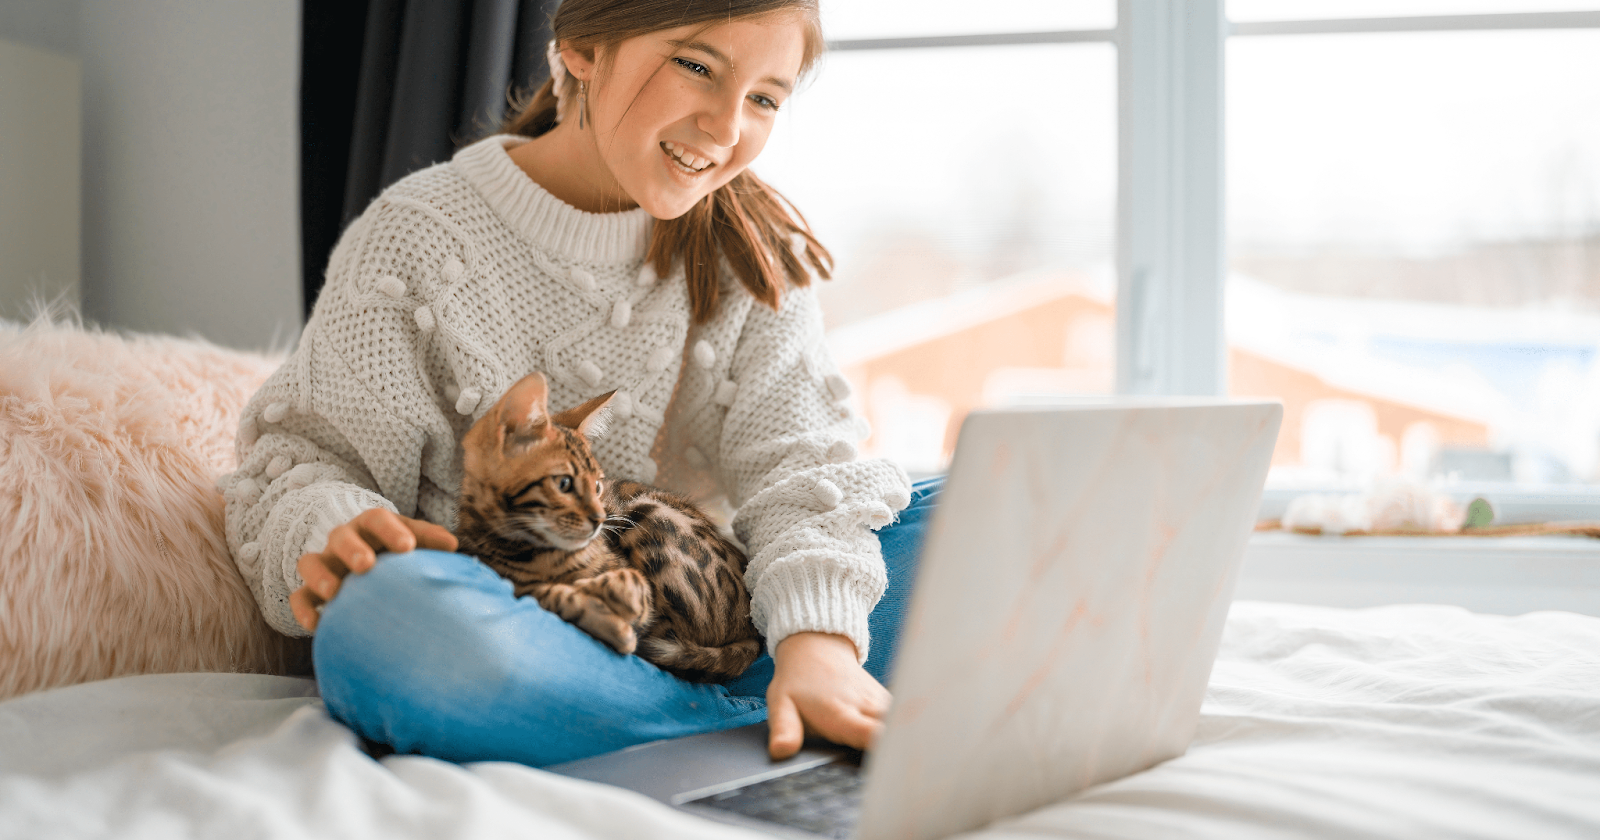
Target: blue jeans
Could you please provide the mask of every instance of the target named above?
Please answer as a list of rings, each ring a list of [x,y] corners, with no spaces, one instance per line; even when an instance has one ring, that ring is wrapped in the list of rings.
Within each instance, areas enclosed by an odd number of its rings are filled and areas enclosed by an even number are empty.
[[[649,742],[765,721],[765,690],[773,675],[773,661],[765,653],[742,675],[722,685],[688,683],[635,656],[623,656],[538,605],[532,597],[513,598],[511,585],[472,557],[438,551],[422,550],[386,556],[367,574],[346,578],[339,595],[326,606],[312,645],[317,681],[329,713],[365,738],[392,746],[397,752],[422,754],[453,761],[507,760],[540,767]],[[931,479],[915,484],[909,507],[878,533],[888,571],[888,589],[869,617],[871,644],[866,670],[887,684],[922,544],[941,480]]]

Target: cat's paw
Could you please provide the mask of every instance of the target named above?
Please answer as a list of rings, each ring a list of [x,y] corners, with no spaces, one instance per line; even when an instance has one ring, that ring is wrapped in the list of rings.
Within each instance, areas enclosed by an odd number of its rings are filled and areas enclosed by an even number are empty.
[[[637,627],[645,623],[649,615],[649,602],[637,593],[625,592],[609,593],[604,599],[605,603],[612,613],[630,625]]]
[[[578,622],[581,628],[619,653],[625,655],[633,653],[637,649],[638,640],[635,632],[629,621],[612,614],[590,611]]]
[[[585,590],[603,609],[636,628],[648,623],[650,611],[649,589],[641,578],[636,582],[617,575],[608,575],[596,579],[585,586]]]

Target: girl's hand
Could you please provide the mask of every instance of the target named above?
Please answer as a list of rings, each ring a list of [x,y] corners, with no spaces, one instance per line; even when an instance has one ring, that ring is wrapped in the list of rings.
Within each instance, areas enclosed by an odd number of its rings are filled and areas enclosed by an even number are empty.
[[[775,672],[767,692],[769,723],[769,755],[776,761],[796,754],[807,732],[856,749],[867,749],[877,736],[890,703],[890,692],[859,665],[855,646],[846,636],[815,632],[802,632],[785,637],[774,650]]]
[[[296,564],[304,585],[290,595],[290,605],[297,622],[309,632],[314,632],[319,619],[321,606],[334,598],[346,574],[362,574],[374,567],[377,551],[406,552],[420,547],[450,551],[457,548],[457,539],[440,525],[404,517],[382,508],[375,508],[365,511],[329,532],[325,551],[303,554]]]

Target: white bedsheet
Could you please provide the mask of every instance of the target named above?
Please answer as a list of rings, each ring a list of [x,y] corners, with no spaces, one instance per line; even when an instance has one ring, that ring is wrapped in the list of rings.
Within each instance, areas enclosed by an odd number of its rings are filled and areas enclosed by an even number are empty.
[[[1348,610],[1243,602],[1234,605],[1195,742],[1184,757],[969,836],[989,838],[1370,837],[1600,838],[1600,619],[1557,612],[1506,618],[1426,606]],[[699,820],[626,792],[500,762],[460,766],[418,757],[366,758],[346,729],[328,719],[307,680],[244,675],[190,674],[117,679],[31,695],[0,704],[0,837],[411,838],[749,838],[757,835]]]

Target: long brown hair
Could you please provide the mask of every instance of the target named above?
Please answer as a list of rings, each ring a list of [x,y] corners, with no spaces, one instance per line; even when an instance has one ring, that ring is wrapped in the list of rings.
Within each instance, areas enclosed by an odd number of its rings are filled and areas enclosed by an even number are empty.
[[[802,214],[780,194],[747,169],[676,218],[656,221],[647,257],[660,276],[667,277],[675,261],[683,262],[695,324],[705,324],[716,311],[719,294],[719,263],[723,260],[754,298],[777,309],[785,279],[798,286],[809,285],[811,270],[824,279],[831,277],[832,256],[815,237]],[[804,29],[803,76],[824,50],[817,0],[562,0],[551,24],[556,39],[565,48],[590,51],[663,29],[700,24],[712,25],[736,19],[785,12],[799,13]],[[499,131],[533,137],[551,130],[559,120],[553,80],[548,79],[532,93],[513,98],[512,109]],[[564,91],[561,99],[571,104],[577,98]],[[569,75],[567,85],[577,87]]]

